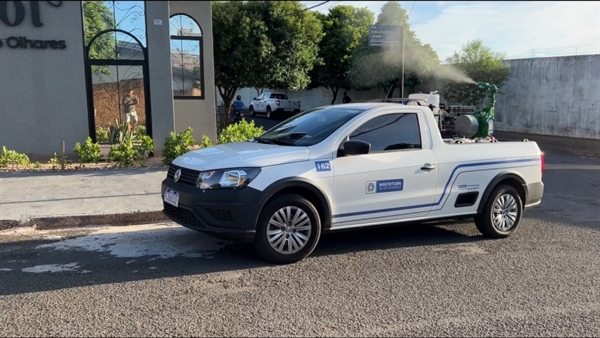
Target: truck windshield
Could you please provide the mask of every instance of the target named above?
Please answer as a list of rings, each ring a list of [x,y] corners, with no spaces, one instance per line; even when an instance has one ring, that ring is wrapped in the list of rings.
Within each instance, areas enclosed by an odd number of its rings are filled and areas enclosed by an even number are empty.
[[[352,109],[336,106],[325,107],[312,109],[299,114],[281,123],[270,129],[259,137],[255,138],[256,142],[295,146],[312,146],[322,141],[347,122],[359,114],[365,111],[365,109]]]

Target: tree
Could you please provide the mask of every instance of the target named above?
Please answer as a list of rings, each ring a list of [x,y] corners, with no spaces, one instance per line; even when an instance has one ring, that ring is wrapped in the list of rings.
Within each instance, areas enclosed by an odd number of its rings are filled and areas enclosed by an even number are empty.
[[[246,4],[250,16],[264,24],[270,48],[269,53],[265,54],[256,65],[255,69],[257,76],[250,79],[250,86],[256,88],[272,88],[294,90],[305,88],[310,82],[309,73],[319,61],[318,53],[319,43],[323,37],[322,25],[314,12],[306,10],[300,1],[253,1]]]
[[[101,32],[107,30],[115,28],[113,13],[109,7],[103,1],[83,1],[84,31],[85,41],[86,45],[90,45],[91,39]],[[114,58],[114,39],[109,33],[96,39],[90,51],[90,55],[95,59],[107,59]]]
[[[103,1],[83,1],[83,18],[85,43],[87,47],[92,39],[98,34],[106,30],[115,28],[114,16],[110,8]],[[89,56],[93,59],[115,59],[115,39],[113,34],[103,34],[96,39],[90,49]],[[93,66],[92,72],[99,73],[108,74],[108,69],[103,66]]]
[[[254,15],[247,10],[247,4],[241,1],[212,1],[213,40],[215,79],[215,83],[219,93],[225,104],[225,125],[229,124],[230,107],[236,91],[240,88],[253,86],[260,74],[258,70],[262,69],[262,63],[275,49],[266,34],[267,28],[264,23],[258,16]]]
[[[402,69],[402,46],[384,47],[368,47],[368,37],[363,38],[361,45],[357,48],[353,62],[350,80],[354,88],[361,89],[377,88],[388,92],[401,86],[403,80],[405,87],[413,89],[422,82],[440,63],[438,55],[429,44],[423,45],[410,28],[407,12],[397,1],[388,1],[382,8],[375,24],[388,25],[398,25],[404,27],[404,64],[405,72],[404,79],[401,79]]]
[[[468,105],[477,105],[483,102],[486,95],[485,90],[478,88],[475,82],[485,82],[494,84],[499,88],[505,85],[506,81],[510,78],[510,70],[509,65],[504,64],[505,56],[503,53],[497,53],[484,46],[482,40],[476,40],[472,41],[468,41],[459,52],[456,52],[450,57],[446,59],[447,65],[441,67],[447,67],[446,74],[463,72],[464,76],[445,76],[451,80],[444,81],[439,93],[447,100]]]
[[[328,15],[318,14],[323,26],[324,36],[319,45],[319,54],[322,61],[310,72],[311,82],[310,88],[326,87],[332,92],[333,96],[331,104],[335,103],[340,87],[349,90],[351,87],[348,77],[351,69],[353,52],[359,45],[361,41],[368,33],[369,27],[374,21],[374,14],[366,8],[357,8],[353,6],[345,5],[339,5],[330,9]]]

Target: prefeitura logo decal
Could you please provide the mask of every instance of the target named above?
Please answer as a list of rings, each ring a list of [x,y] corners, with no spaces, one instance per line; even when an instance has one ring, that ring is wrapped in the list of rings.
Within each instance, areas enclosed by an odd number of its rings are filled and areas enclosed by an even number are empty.
[[[370,181],[366,182],[366,186],[365,188],[366,194],[393,192],[402,191],[404,186],[404,179],[392,179],[390,180],[374,181]]]

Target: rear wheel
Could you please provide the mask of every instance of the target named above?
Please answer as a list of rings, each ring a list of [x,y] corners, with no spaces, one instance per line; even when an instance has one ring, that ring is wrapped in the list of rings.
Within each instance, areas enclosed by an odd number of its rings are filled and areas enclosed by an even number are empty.
[[[252,105],[251,107],[250,105],[249,109],[249,113],[251,117],[254,117],[256,114]]]
[[[272,117],[272,112],[270,106],[267,106],[266,111],[266,115],[268,119],[271,119]]]
[[[311,202],[299,195],[291,194],[278,197],[267,204],[261,213],[257,226],[254,246],[257,252],[267,261],[278,264],[287,264],[297,262],[310,255],[315,248],[320,238],[321,228],[321,222],[318,212]]]
[[[515,188],[509,185],[500,185],[494,189],[488,200],[485,203],[483,211],[475,219],[476,227],[484,236],[494,238],[504,238],[513,234],[519,226],[523,211],[523,203],[521,198]]]

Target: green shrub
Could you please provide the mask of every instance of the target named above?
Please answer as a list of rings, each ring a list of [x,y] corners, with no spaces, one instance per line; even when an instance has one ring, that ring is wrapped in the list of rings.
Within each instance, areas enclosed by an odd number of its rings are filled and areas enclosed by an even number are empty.
[[[143,164],[149,153],[154,150],[154,144],[152,139],[149,136],[145,135],[140,137],[135,143],[131,138],[127,139],[120,143],[112,146],[111,147],[108,155],[110,160],[116,162],[119,167],[130,167],[137,164]]]
[[[205,135],[203,135],[201,145],[200,143],[201,148],[204,148],[211,147],[213,144],[212,140],[207,136]]]
[[[0,168],[7,168],[8,165],[11,165],[13,168],[21,166],[30,166],[30,161],[29,157],[25,154],[17,152],[13,150],[9,150],[3,145],[2,152],[0,155]]]
[[[137,125],[135,129],[135,134],[136,132],[137,136],[142,136],[147,135],[147,129],[145,125],[141,124],[139,125]]]
[[[126,122],[120,123],[117,118],[114,126],[110,125],[108,128],[108,143],[112,145],[121,143],[127,140],[131,140],[133,137],[132,131],[128,131],[128,125]]]
[[[162,161],[164,165],[169,165],[176,158],[186,153],[193,147],[196,142],[193,136],[193,130],[190,126],[186,130],[178,133],[172,132],[165,139],[163,153],[163,159]],[[204,143],[204,137],[203,140]]]
[[[108,143],[109,139],[109,135],[108,130],[101,127],[97,127],[96,132],[96,139],[98,143]]]
[[[77,155],[80,163],[98,163],[102,158],[100,151],[100,147],[98,143],[93,143],[91,138],[89,136],[83,145],[77,142],[75,146],[74,151]]]
[[[59,168],[63,171],[67,166],[71,164],[71,161],[67,159],[67,157],[62,155],[58,155],[55,151],[54,155],[48,162],[52,167],[50,169],[55,170]]]
[[[242,120],[241,122],[227,126],[220,134],[218,138],[218,144],[240,142],[246,141],[259,136],[264,133],[263,127],[255,127],[254,121],[248,122],[246,120]]]

